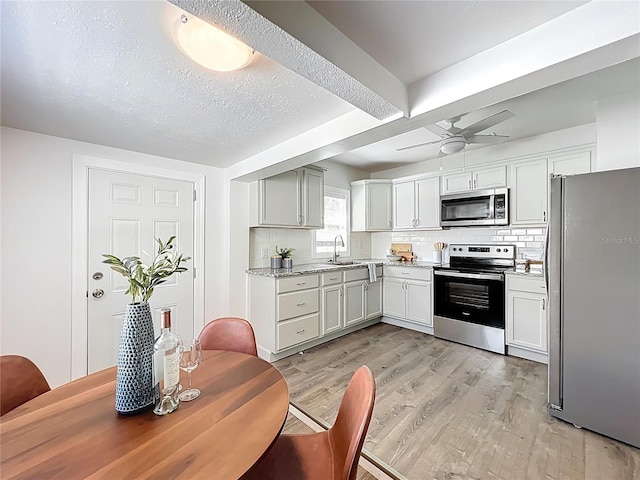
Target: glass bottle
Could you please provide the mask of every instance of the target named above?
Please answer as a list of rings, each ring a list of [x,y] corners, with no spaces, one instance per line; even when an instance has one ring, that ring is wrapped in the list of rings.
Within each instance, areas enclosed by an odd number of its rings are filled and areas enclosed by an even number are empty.
[[[164,415],[172,412],[179,406],[178,390],[180,371],[179,367],[180,359],[179,338],[175,334],[171,332],[171,309],[163,309],[161,312],[161,334],[156,340],[154,346],[154,366],[155,382],[159,391],[159,397],[153,412],[158,415]]]

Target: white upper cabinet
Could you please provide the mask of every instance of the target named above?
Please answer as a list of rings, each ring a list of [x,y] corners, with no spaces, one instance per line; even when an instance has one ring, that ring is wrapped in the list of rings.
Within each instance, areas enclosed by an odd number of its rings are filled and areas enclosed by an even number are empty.
[[[352,231],[387,231],[392,229],[392,184],[391,180],[362,180],[351,183],[351,223]]]
[[[418,229],[439,228],[440,224],[440,178],[436,176],[415,180],[393,182],[393,223],[394,229]]]
[[[542,224],[547,222],[547,194],[548,190],[547,157],[534,160],[510,164],[510,225],[531,224]]]
[[[502,187],[506,186],[507,182],[506,165],[496,167],[477,169],[470,171],[448,174],[442,176],[442,194],[450,194],[468,191]]]
[[[324,171],[307,168],[302,168],[302,202],[303,214],[302,218],[303,226],[310,228],[324,228]]]
[[[250,187],[250,226],[266,226],[294,228],[324,228],[324,174],[322,170],[309,167],[304,167],[269,177],[253,183]]]
[[[591,151],[585,151],[581,152],[554,156],[549,157],[548,164],[549,173],[554,174],[567,175],[589,173],[593,170]]]
[[[415,185],[414,181],[406,181],[406,182],[393,183],[393,229],[413,229],[415,224]]]
[[[415,181],[415,191],[416,221],[415,228],[436,228],[440,226],[440,181],[439,177],[432,177]]]

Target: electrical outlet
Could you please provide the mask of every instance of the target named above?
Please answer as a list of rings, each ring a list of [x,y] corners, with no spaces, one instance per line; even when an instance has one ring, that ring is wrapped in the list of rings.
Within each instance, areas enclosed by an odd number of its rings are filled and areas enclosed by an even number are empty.
[[[268,256],[268,248],[266,247],[261,247],[261,251],[260,249],[261,255],[261,259],[266,259]]]

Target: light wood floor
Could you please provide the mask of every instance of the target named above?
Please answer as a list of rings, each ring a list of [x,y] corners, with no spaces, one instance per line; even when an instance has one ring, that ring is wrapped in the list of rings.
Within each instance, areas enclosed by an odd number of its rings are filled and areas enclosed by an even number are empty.
[[[359,366],[366,363],[373,371],[377,384],[376,404],[364,448],[411,480],[444,479],[492,480],[501,479],[551,480],[556,479],[614,480],[640,480],[640,450],[555,419],[546,412],[547,366],[532,361],[500,355],[438,339],[432,336],[385,324],[378,324],[274,363],[287,379],[292,401],[312,415],[332,424],[348,381]]]

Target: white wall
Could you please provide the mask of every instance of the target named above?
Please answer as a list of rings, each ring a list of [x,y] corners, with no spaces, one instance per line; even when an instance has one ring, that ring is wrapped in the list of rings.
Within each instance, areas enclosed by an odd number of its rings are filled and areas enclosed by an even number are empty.
[[[602,99],[597,102],[597,151],[598,161],[597,170],[612,170],[640,166],[640,89],[626,94]]]
[[[219,275],[220,262],[228,261],[229,256],[223,252],[223,242],[219,234],[223,226],[223,170],[210,167],[3,127],[1,131],[1,185],[0,298],[0,353],[5,354],[20,354],[31,358],[42,370],[53,387],[71,380],[71,352],[72,246],[72,157],[77,154],[204,175],[206,184],[205,269],[203,273],[205,292],[204,319],[194,319],[195,325],[227,313],[229,293],[227,280]]]

